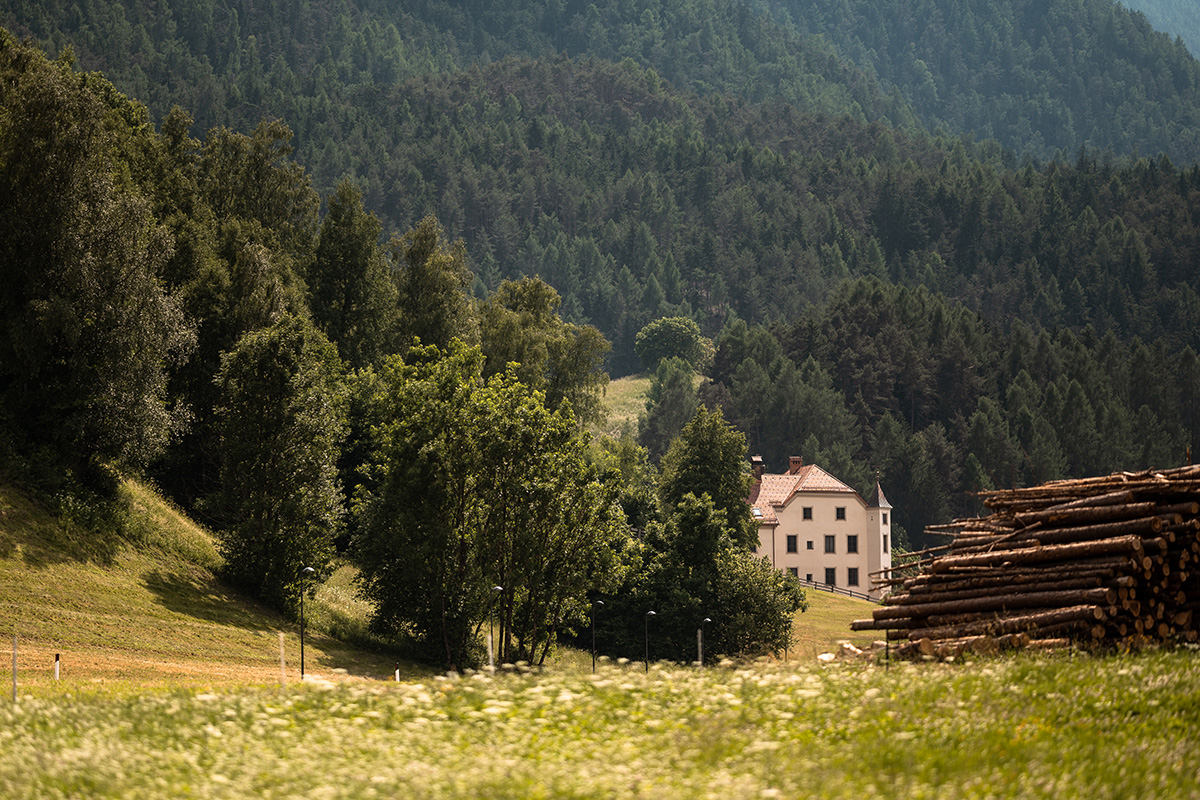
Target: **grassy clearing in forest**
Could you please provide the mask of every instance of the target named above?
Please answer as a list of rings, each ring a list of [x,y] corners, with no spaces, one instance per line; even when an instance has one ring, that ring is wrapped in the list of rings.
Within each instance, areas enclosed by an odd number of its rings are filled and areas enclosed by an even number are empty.
[[[642,375],[634,375],[611,380],[606,386],[603,401],[605,416],[601,432],[618,439],[626,426],[630,433],[636,437],[639,416],[646,412],[645,406],[651,381],[650,377]]]
[[[1200,653],[1179,651],[1100,657],[1083,655],[1025,656],[950,665],[783,665],[762,663],[706,669],[604,665],[597,673],[465,675],[410,682],[357,682],[211,692],[42,689],[0,708],[0,797],[177,798],[313,797],[322,798],[791,798],[1190,798],[1200,793]]]

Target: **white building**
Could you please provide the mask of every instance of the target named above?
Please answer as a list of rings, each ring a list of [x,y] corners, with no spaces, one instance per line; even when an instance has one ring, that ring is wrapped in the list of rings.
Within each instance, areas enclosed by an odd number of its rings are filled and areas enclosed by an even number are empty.
[[[750,498],[752,512],[759,523],[759,545],[756,552],[767,557],[773,566],[806,581],[850,589],[880,599],[882,592],[871,588],[870,574],[891,566],[891,508],[877,480],[872,497],[866,501],[853,489],[816,465],[804,466],[802,458],[791,456],[786,474],[766,474],[761,457],[755,456],[752,460],[755,479]]]

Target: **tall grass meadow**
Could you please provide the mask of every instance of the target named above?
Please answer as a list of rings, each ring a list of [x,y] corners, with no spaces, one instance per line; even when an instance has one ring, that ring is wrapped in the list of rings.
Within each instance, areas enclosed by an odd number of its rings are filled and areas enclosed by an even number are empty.
[[[510,666],[493,673],[454,674],[416,681],[311,681],[303,685],[212,690],[133,690],[47,685],[0,707],[0,796],[7,798],[655,798],[1135,798],[1200,797],[1200,653],[1182,650],[1107,656],[1028,656],[950,665],[730,664],[709,668],[604,663],[598,671],[541,672]]]

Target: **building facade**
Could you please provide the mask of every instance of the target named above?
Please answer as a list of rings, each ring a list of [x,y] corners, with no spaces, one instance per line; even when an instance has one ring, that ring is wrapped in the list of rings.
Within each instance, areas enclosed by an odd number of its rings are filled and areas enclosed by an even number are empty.
[[[877,480],[872,497],[865,500],[853,489],[816,465],[804,465],[802,458],[790,457],[788,471],[783,475],[766,473],[760,456],[751,459],[755,477],[750,499],[752,512],[759,525],[759,544],[756,552],[766,557],[773,566],[806,581],[849,589],[880,600],[883,591],[872,588],[870,575],[891,566],[891,507]]]

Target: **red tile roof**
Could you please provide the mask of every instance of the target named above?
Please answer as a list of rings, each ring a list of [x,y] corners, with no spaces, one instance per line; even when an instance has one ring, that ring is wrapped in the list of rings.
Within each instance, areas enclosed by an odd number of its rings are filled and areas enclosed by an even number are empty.
[[[801,492],[824,492],[858,494],[855,490],[816,465],[800,466],[796,471],[780,475],[765,473],[752,489],[750,499],[752,510],[758,510],[754,517],[762,524],[777,524],[776,509],[784,507],[794,495]]]

